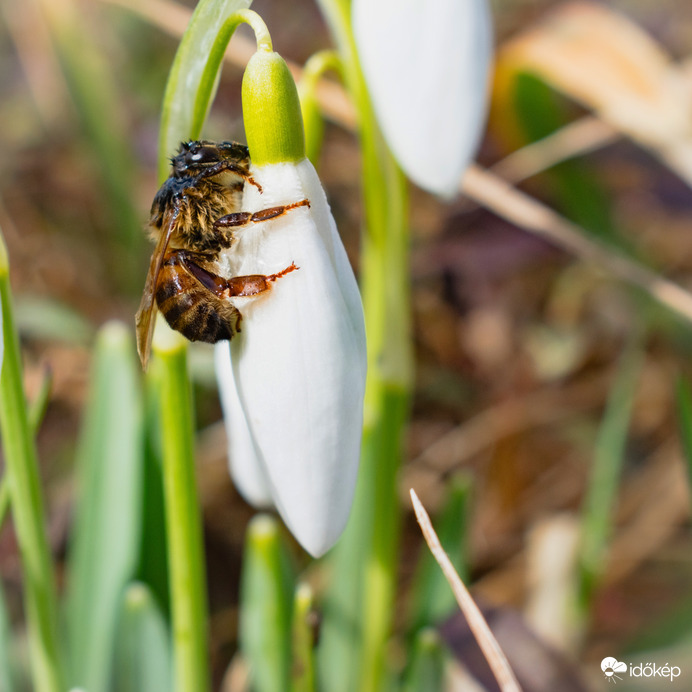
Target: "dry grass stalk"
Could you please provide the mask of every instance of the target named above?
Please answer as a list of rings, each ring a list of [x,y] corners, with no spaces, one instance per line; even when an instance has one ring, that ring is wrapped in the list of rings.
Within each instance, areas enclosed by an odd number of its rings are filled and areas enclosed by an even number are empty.
[[[427,513],[414,490],[410,490],[415,513],[425,539],[433,555],[442,569],[444,575],[451,587],[457,602],[469,625],[499,685],[502,692],[521,692],[521,688],[501,648],[492,633],[478,607],[458,575],[441,545]]]
[[[540,236],[575,255],[604,269],[613,276],[639,287],[655,298],[658,302],[684,317],[687,321],[692,321],[692,293],[644,266],[606,247],[590,237],[586,231],[540,202],[516,189],[496,176],[476,165],[471,165],[464,176],[460,188],[464,193],[486,208],[523,229]]]
[[[595,116],[588,115],[569,123],[555,132],[541,139],[516,150],[492,166],[489,171],[509,182],[515,184],[552,167],[566,160],[598,150],[621,139],[621,133],[612,126]]]

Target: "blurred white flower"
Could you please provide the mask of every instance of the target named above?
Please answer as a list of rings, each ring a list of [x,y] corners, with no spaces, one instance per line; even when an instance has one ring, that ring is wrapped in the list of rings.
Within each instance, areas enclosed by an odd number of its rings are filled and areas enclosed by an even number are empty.
[[[366,366],[364,320],[358,287],[315,170],[307,158],[297,163],[275,163],[252,167],[251,173],[264,192],[246,184],[242,210],[252,212],[307,199],[311,205],[295,208],[274,219],[253,224],[237,229],[237,240],[227,258],[229,276],[279,273],[293,263],[299,268],[276,280],[268,292],[252,297],[230,298],[243,315],[240,333],[230,342],[217,343],[216,360],[228,435],[231,472],[238,489],[250,503],[259,506],[274,505],[298,541],[315,557],[327,551],[342,533],[350,511],[358,469]]]
[[[476,152],[484,124],[492,46],[491,18],[487,0],[434,0],[426,3],[419,0],[353,0],[353,29],[364,75],[378,120],[390,149],[409,178],[421,187],[437,194],[448,196],[456,192],[462,174]]]

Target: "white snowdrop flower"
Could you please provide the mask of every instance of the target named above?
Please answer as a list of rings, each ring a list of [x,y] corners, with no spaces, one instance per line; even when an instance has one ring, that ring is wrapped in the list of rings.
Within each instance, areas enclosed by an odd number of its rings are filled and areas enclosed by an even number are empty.
[[[254,296],[230,298],[243,315],[240,334],[217,346],[217,370],[228,434],[231,473],[242,495],[256,506],[274,505],[298,541],[315,557],[325,553],[341,535],[350,511],[358,471],[366,365],[364,322],[360,294],[323,190],[312,164],[305,158],[300,110],[295,86],[283,60],[277,54],[260,50],[249,62],[243,82],[243,106],[247,138],[253,163],[250,172],[257,185],[245,184],[243,212],[253,213],[276,207],[290,207],[274,218],[241,226],[236,230],[236,242],[227,257],[229,276],[275,275],[270,289]]]
[[[485,122],[489,69],[492,51],[492,32],[490,11],[487,0],[437,0],[427,3],[416,0],[353,0],[353,28],[362,68],[377,117],[389,147],[408,177],[421,187],[436,194],[451,196],[456,192],[462,174],[476,152]]]

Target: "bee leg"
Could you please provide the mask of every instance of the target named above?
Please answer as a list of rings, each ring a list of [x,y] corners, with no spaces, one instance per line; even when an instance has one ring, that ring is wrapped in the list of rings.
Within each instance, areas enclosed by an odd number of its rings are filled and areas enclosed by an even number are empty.
[[[280,272],[269,275],[249,275],[225,279],[205,269],[194,261],[194,255],[183,250],[178,250],[171,254],[176,254],[176,260],[206,288],[217,296],[222,297],[239,297],[254,296],[269,290],[273,282],[298,268],[294,263]]]
[[[230,297],[244,297],[258,295],[270,289],[273,282],[293,271],[300,269],[293,262],[291,265],[277,273],[269,275],[251,275],[236,277],[227,280],[227,291],[226,295]]]
[[[198,179],[202,178],[213,177],[226,170],[231,171],[244,179],[248,183],[256,187],[261,194],[263,190],[262,186],[257,182],[254,179],[244,167],[229,161],[222,161],[206,169],[197,175]]]
[[[275,218],[284,214],[292,209],[303,206],[311,207],[309,200],[305,199],[298,202],[285,205],[268,208],[254,213],[244,212],[231,213],[218,219],[214,224],[216,229],[243,226],[250,224],[269,220]]]

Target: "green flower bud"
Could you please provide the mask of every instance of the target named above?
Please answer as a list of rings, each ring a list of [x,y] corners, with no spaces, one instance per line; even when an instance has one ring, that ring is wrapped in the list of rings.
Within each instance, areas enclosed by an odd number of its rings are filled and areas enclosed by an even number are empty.
[[[301,107],[295,83],[285,62],[277,53],[259,49],[249,61],[244,74],[242,86],[242,99],[246,136],[253,164],[261,166],[268,164],[287,162],[297,163],[305,158],[305,145]]]

